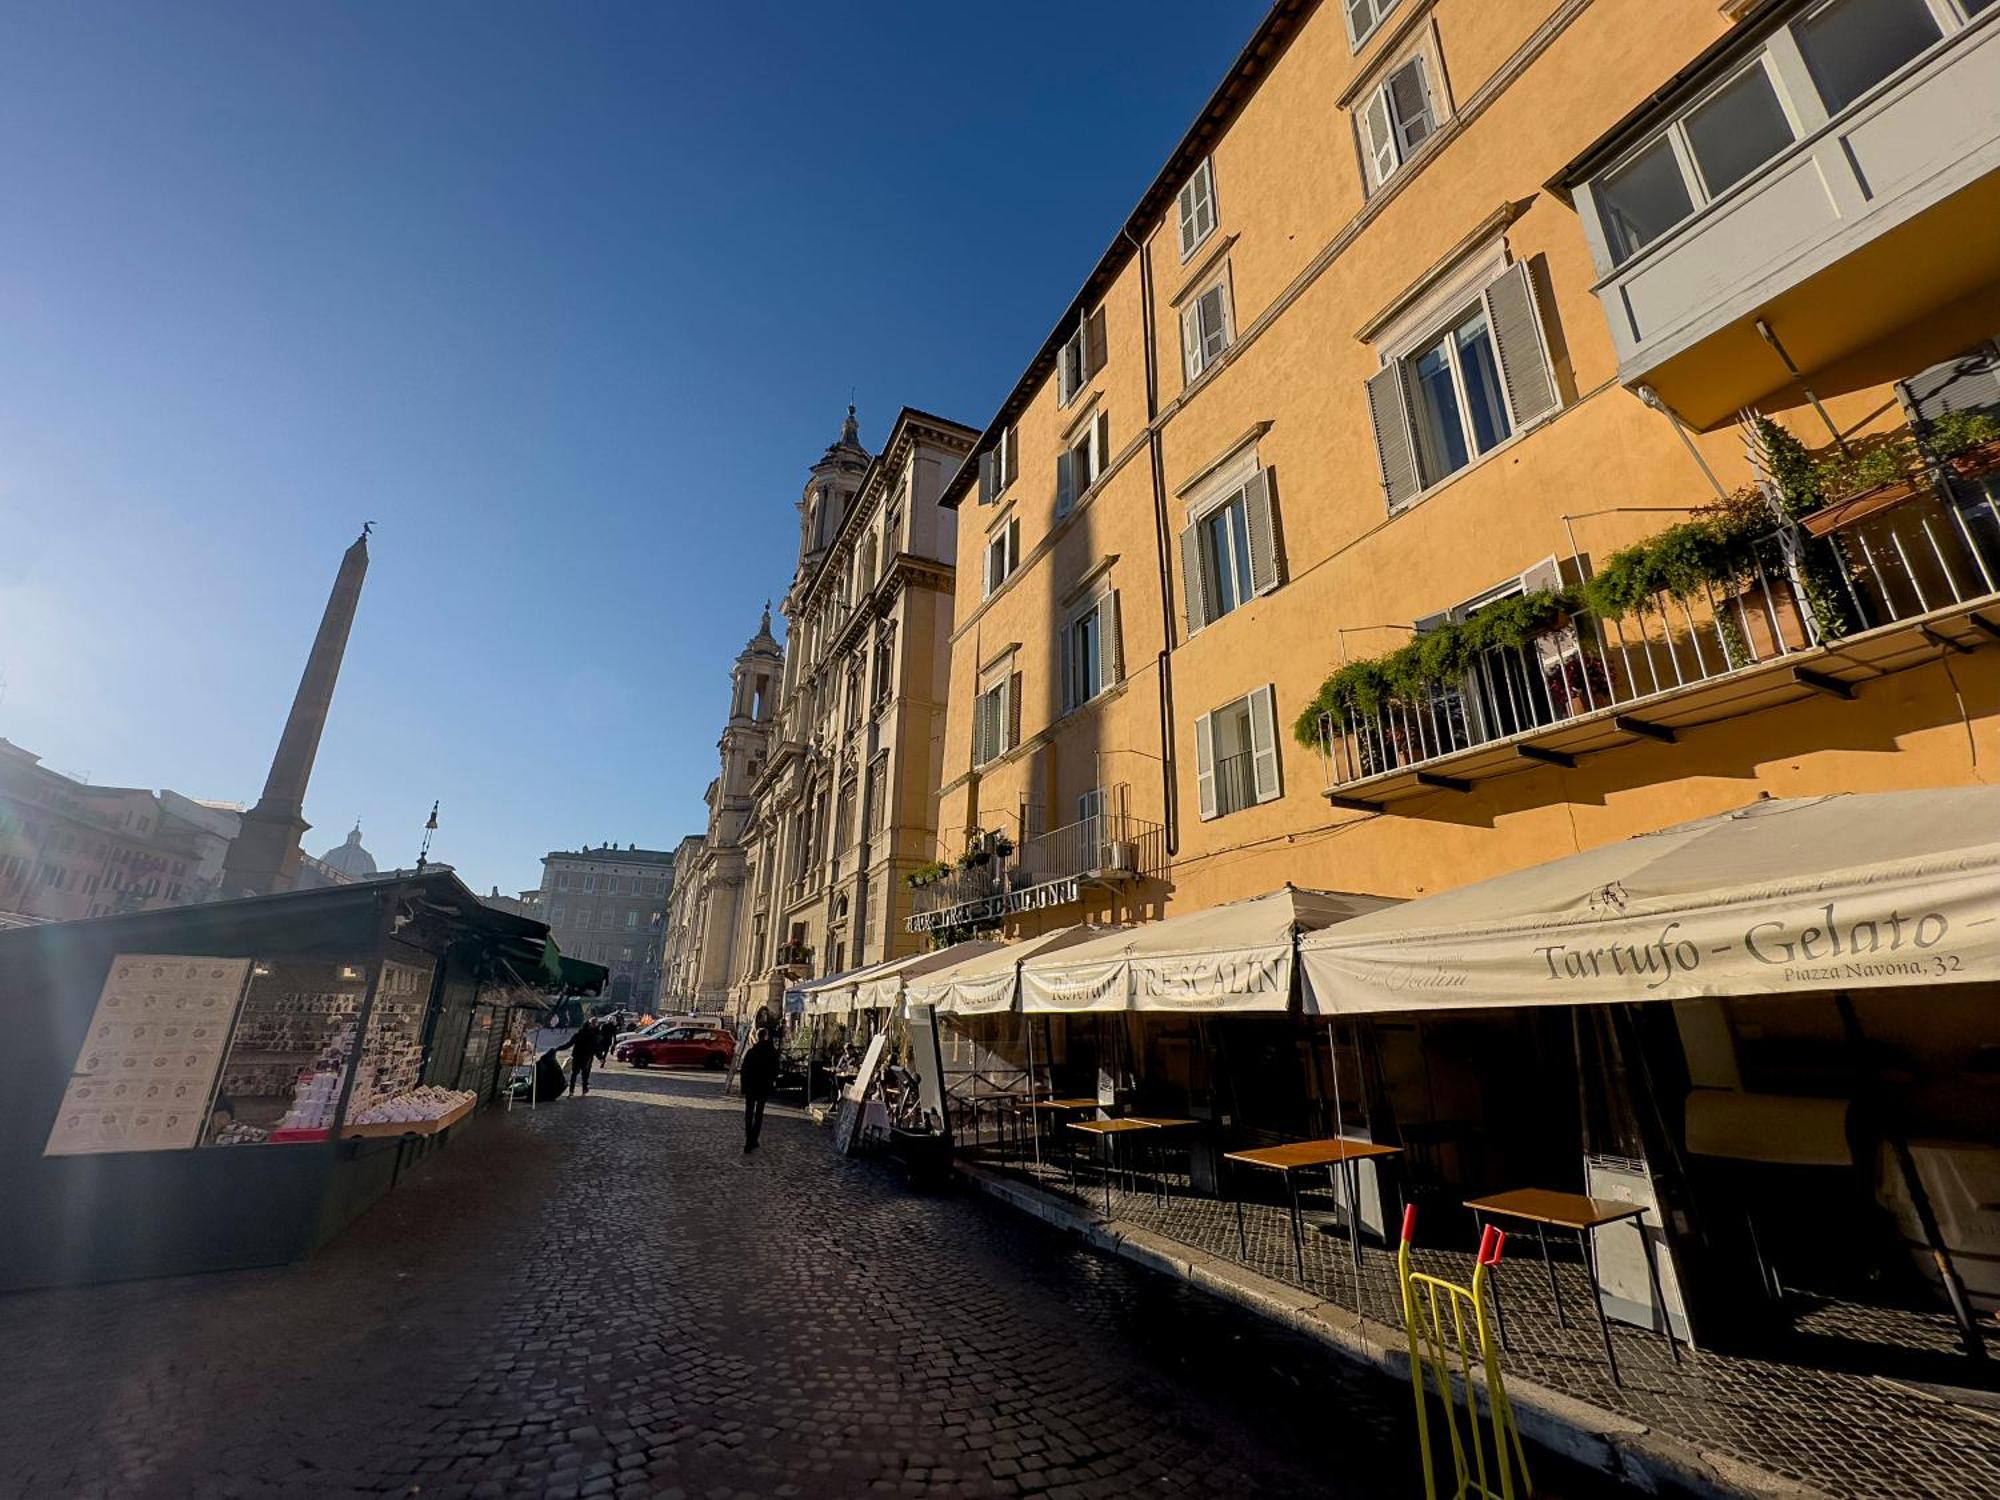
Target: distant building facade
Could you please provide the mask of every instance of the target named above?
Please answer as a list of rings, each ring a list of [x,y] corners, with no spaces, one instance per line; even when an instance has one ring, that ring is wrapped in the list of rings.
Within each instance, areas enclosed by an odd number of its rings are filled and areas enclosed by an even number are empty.
[[[682,1012],[694,1009],[692,975],[696,953],[693,940],[696,897],[699,887],[697,873],[706,844],[705,836],[697,834],[685,837],[675,851],[673,884],[669,902],[667,928],[662,950],[661,977],[658,1007],[661,1011]]]
[[[637,1008],[652,1006],[659,987],[661,950],[673,880],[673,852],[609,844],[575,851],[552,851],[544,857],[538,912],[564,954],[604,965],[612,973],[605,1000]]]
[[[758,629],[732,666],[729,714],[718,742],[719,772],[707,789],[708,823],[698,851],[691,854],[693,876],[682,921],[675,988],[669,998],[676,1010],[718,1011],[731,1007],[731,984],[738,967],[737,949],[745,874],[744,835],[752,813],[752,790],[762,776],[770,748],[784,658],[778,642],[771,633],[768,607]]]
[[[191,878],[205,853],[188,830],[163,814],[160,797],[144,788],[96,787],[45,767],[34,754],[0,738],[0,917],[28,920],[69,920],[156,909],[204,898]]]

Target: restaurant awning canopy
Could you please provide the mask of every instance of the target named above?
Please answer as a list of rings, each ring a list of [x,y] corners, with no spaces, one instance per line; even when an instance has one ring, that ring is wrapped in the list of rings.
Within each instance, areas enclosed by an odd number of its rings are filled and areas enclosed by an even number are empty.
[[[814,980],[798,987],[804,998],[804,1014],[824,1014],[841,1012],[852,1008],[854,983],[857,978],[883,965],[878,962]]]
[[[1121,927],[1084,924],[1056,930],[1024,941],[997,947],[906,981],[906,997],[911,1007],[934,1006],[940,1014],[973,1015],[1005,1013],[1016,1005],[1019,967],[1024,961],[1126,930]]]
[[[1301,940],[1307,1008],[1321,1014],[1643,1001],[1984,980],[2000,977],[2000,787],[1967,787],[1768,801],[1406,903]]]
[[[1303,890],[1288,885],[1276,892],[1119,931],[1025,961],[1020,970],[1021,1009],[1030,1013],[1126,1011],[1283,1012],[1290,1005],[1295,935],[1377,910],[1392,903],[1378,896]]]
[[[858,978],[856,984],[856,1005],[865,1009],[891,1009],[900,1004],[904,995],[904,986],[909,979],[946,969],[967,959],[991,952],[1001,945],[989,940],[974,940],[953,945],[945,949],[914,954],[874,967]]]

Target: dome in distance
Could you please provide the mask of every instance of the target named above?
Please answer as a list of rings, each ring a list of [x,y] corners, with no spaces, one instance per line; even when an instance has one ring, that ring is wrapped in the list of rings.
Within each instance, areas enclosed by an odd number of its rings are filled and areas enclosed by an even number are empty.
[[[375,875],[377,871],[376,859],[362,846],[360,825],[357,823],[342,845],[328,851],[321,857],[324,864],[351,879],[359,879]]]

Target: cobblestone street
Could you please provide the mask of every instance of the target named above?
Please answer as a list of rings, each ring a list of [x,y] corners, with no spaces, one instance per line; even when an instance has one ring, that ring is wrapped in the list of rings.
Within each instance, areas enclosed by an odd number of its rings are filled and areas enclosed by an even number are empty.
[[[300,1494],[794,1496],[1390,1495],[1410,1493],[1406,1391],[1174,1283],[1110,1260],[971,1194],[914,1197],[879,1163],[836,1159],[823,1133],[792,1112],[772,1112],[761,1153],[742,1156],[737,1101],[720,1099],[715,1080],[612,1069],[592,1097],[485,1121],[303,1267],[18,1295],[0,1302],[11,1375],[0,1398],[1,1489],[18,1496]]]

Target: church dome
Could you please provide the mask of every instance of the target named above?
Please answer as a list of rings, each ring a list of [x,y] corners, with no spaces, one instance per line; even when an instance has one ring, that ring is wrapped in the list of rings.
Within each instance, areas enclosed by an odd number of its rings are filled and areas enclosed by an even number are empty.
[[[340,874],[356,879],[372,876],[377,873],[376,860],[361,844],[361,832],[358,822],[342,845],[328,851],[321,857],[323,863]]]

